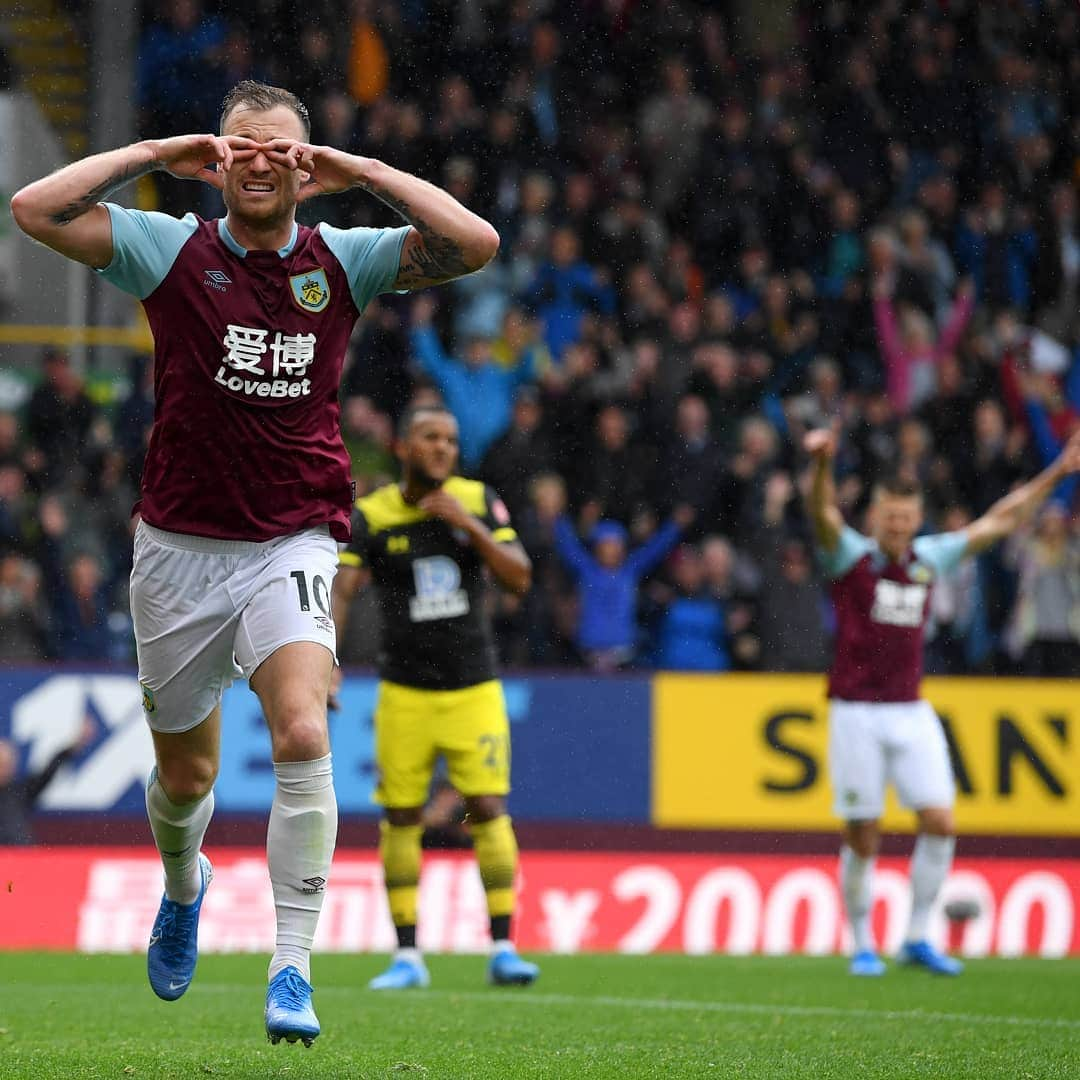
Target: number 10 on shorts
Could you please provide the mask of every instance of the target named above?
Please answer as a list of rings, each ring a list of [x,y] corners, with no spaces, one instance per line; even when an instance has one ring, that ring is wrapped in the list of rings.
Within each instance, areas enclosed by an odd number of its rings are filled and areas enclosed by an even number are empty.
[[[306,573],[300,570],[290,572],[290,577],[296,582],[300,611],[307,612],[311,610],[311,602],[312,596],[319,611],[327,617],[331,617],[329,591],[323,576],[317,574],[313,576],[310,592],[308,586]]]

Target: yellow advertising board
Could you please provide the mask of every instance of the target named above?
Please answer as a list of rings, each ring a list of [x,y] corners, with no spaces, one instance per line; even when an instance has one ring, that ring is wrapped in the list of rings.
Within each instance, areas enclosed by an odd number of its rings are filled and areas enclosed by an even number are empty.
[[[794,830],[823,830],[836,828],[827,769],[827,705],[822,676],[740,675],[707,676],[660,674],[653,681],[652,821],[660,827]],[[966,833],[1080,836],[1080,683],[1063,680],[929,678],[922,689],[942,720],[957,774],[957,829]],[[910,831],[914,820],[890,794],[883,823],[889,830]]]

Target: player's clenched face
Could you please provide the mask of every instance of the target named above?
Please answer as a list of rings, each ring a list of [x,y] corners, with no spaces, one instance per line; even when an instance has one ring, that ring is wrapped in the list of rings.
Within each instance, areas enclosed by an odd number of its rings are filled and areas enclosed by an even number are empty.
[[[229,213],[258,227],[269,226],[282,219],[290,219],[295,210],[299,189],[307,175],[300,170],[294,170],[270,161],[261,151],[252,157],[236,161],[225,176],[223,198]],[[242,137],[266,145],[276,139],[287,139],[302,142],[306,139],[301,119],[288,107],[280,105],[268,110],[255,110],[239,106],[229,113],[222,126],[222,134]]]
[[[407,480],[416,481],[426,487],[437,488],[453,474],[458,461],[459,449],[457,420],[449,413],[422,413],[414,419],[399,449]]]
[[[873,535],[882,551],[892,560],[898,560],[904,556],[922,525],[923,517],[922,499],[917,495],[894,495],[880,491],[875,497],[871,507],[871,525]]]

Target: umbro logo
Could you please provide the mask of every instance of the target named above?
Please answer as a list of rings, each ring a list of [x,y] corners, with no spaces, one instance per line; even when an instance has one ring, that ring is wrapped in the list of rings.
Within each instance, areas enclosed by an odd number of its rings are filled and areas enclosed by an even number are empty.
[[[303,879],[303,884],[309,887],[300,890],[305,893],[317,893],[325,890],[326,879],[320,876],[316,876],[308,879]]]
[[[231,280],[222,270],[208,269],[203,271],[206,276],[205,285],[221,292],[227,292],[226,286],[233,283]]]

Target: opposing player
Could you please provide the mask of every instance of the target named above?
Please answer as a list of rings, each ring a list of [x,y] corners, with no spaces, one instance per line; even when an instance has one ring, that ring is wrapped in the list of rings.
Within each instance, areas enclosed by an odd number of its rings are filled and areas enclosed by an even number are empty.
[[[1064,477],[1080,470],[1080,435],[1074,437],[1050,467],[994,504],[982,517],[957,532],[917,537],[923,521],[922,493],[906,483],[882,483],[875,488],[871,510],[872,536],[867,538],[846,525],[836,504],[832,472],[837,439],[836,429],[810,432],[804,446],[813,459],[813,479],[808,508],[823,563],[830,577],[837,622],[835,657],[829,679],[829,763],[837,816],[845,820],[845,842],[841,852],[841,886],[855,944],[850,973],[862,976],[884,975],[885,966],[877,954],[871,928],[871,884],[886,786],[895,785],[901,803],[917,815],[918,833],[910,868],[912,896],[910,923],[898,960],[943,975],[959,975],[963,965],[935,949],[925,938],[932,905],[951,867],[955,843],[953,818],[954,786],[946,740],[933,707],[919,696],[923,659],[923,638],[933,582],[966,556],[981,552],[1031,518]]]
[[[341,555],[341,565],[334,587],[334,611],[339,633],[343,632],[349,603],[366,577],[374,582],[384,618],[376,721],[377,800],[384,808],[380,845],[389,905],[399,944],[390,968],[368,984],[375,990],[427,987],[430,978],[416,943],[417,900],[421,855],[421,817],[438,755],[445,757],[450,781],[464,798],[489,912],[492,947],[487,976],[495,984],[530,984],[538,977],[538,967],[518,956],[510,938],[518,850],[505,800],[510,780],[510,737],[502,687],[495,674],[495,651],[485,603],[487,574],[509,592],[521,594],[530,588],[531,564],[497,495],[481,483],[453,475],[458,458],[458,425],[452,414],[440,407],[413,408],[401,421],[398,444],[403,479],[357,501],[351,542]]]
[[[301,101],[285,90],[245,80],[224,100],[219,134],[186,135],[139,143],[81,160],[17,192],[10,206],[23,231],[69,258],[85,263],[143,303],[155,340],[155,419],[144,469],[130,596],[145,709],[157,760],[146,791],[147,814],[164,865],[165,893],[150,939],[147,970],[155,994],[170,1001],[185,993],[196,969],[198,916],[213,872],[200,847],[211,816],[219,761],[220,695],[238,673],[249,678],[269,725],[276,783],[268,830],[268,861],[277,918],[276,948],[270,964],[265,1019],[269,1038],[310,1043],[321,1030],[311,1004],[309,957],[335,844],[337,819],[325,709],[336,644],[329,606],[339,541],[348,539],[352,497],[348,458],[340,435],[337,396],[347,342],[360,312],[377,293],[439,283],[480,268],[498,250],[496,231],[444,192],[378,161],[308,144],[308,114]],[[228,214],[214,222],[127,210],[101,201],[122,185],[155,170],[207,182],[222,192]],[[394,229],[306,228],[294,222],[299,201],[360,186],[393,207],[410,224]]]

